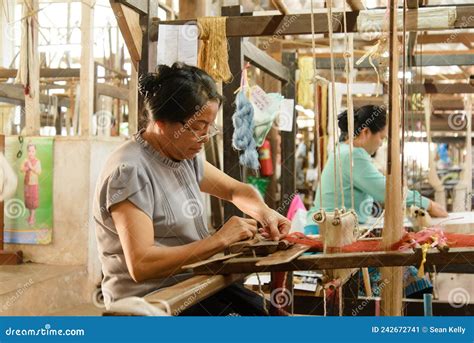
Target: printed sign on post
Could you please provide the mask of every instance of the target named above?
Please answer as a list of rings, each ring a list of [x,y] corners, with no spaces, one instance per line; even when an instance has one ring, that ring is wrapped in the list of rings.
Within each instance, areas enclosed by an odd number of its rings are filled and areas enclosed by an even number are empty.
[[[251,88],[251,94],[250,96],[252,104],[257,107],[260,111],[266,111],[270,105],[270,100],[267,95],[265,91],[260,87],[256,85]]]
[[[293,128],[294,106],[294,100],[292,99],[283,99],[280,104],[280,110],[278,119],[279,129],[281,131],[291,132]]]

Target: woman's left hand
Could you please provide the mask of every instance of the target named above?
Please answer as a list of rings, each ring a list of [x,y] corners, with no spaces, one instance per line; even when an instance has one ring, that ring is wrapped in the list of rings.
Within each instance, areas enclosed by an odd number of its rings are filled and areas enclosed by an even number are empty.
[[[267,207],[267,208],[262,211],[258,219],[256,218],[261,224],[263,227],[258,231],[265,237],[277,241],[281,239],[286,236],[291,228],[291,222],[286,218],[277,212]]]

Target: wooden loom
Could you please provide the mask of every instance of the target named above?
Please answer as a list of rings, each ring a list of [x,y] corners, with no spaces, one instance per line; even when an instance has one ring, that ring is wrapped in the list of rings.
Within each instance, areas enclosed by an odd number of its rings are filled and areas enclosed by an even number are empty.
[[[404,253],[392,252],[343,254],[311,256],[300,256],[305,250],[302,246],[294,245],[283,251],[277,251],[265,257],[245,257],[238,253],[209,261],[202,261],[199,265],[189,266],[197,274],[211,271],[215,274],[249,273],[260,271],[284,271],[326,269],[379,266],[390,266],[413,265],[421,261],[420,252]],[[156,48],[158,25],[182,25],[193,21],[186,20],[167,22],[160,22],[149,14],[157,11],[157,0],[111,0],[115,12],[124,11],[127,15],[118,15],[119,25],[139,73],[145,73],[153,70],[156,59]],[[232,52],[229,63],[232,73],[239,73],[242,67],[242,37],[305,34],[311,33],[311,14],[297,14],[298,21],[293,20],[294,15],[258,16],[241,16],[239,6],[223,7],[222,13],[229,16],[226,27],[226,33],[229,38],[229,47]],[[278,208],[284,213],[287,208],[285,201],[295,190],[294,156],[295,148],[294,138],[296,131],[294,127],[292,132],[282,134],[282,159],[288,168],[282,179],[282,205]],[[224,110],[224,147],[230,147],[233,131],[231,121],[232,105],[235,91],[238,87],[238,81],[224,86],[224,93],[228,100]],[[465,256],[458,254],[453,251],[442,256],[436,252],[428,252],[427,264],[442,265],[452,258],[451,263],[464,263],[466,258],[472,258],[472,250],[468,249],[462,252]],[[342,25],[347,23],[347,32],[357,32],[357,18],[360,14],[356,11],[347,13],[347,20],[343,20],[341,13],[336,14],[338,21],[332,22],[333,32],[342,32]],[[224,172],[237,179],[241,179],[238,169],[238,155],[231,150],[226,150],[224,156]],[[474,23],[460,20],[474,11],[474,6],[456,7],[457,19],[451,28],[467,28],[474,27]],[[315,14],[315,33],[327,33],[328,20],[325,14]],[[407,30],[424,30],[417,25],[418,9],[412,9],[407,12],[408,18]],[[229,284],[229,277],[214,275],[211,282],[218,290]],[[226,218],[241,214],[233,205],[227,203],[224,209]],[[290,78],[294,77],[294,55],[288,54],[283,59],[286,65],[293,64],[289,74]],[[263,61],[263,66],[269,59],[265,53],[256,53],[256,65]],[[288,98],[294,91],[294,84],[290,81],[285,88]],[[276,70],[277,80],[282,75],[281,68],[268,68],[272,71]],[[144,29],[141,33],[133,29],[138,21]],[[191,289],[194,284],[190,281],[185,284]],[[152,296],[159,297],[163,292],[159,291]],[[394,223],[387,221],[386,225],[391,228]],[[203,299],[199,296],[194,301]],[[399,61],[396,57],[391,61]],[[202,278],[195,281],[202,282]]]
[[[156,292],[144,297],[145,301],[172,315],[177,314],[192,305],[202,300],[234,282],[243,279],[247,274],[257,272],[283,272],[299,270],[303,271],[329,269],[337,269],[371,267],[393,267],[419,265],[423,259],[423,255],[420,249],[405,252],[393,251],[385,251],[366,253],[341,253],[329,255],[325,254],[305,256],[300,256],[309,248],[301,245],[295,245],[289,249],[261,257],[243,256],[239,254],[234,254],[226,256],[221,256],[183,267],[193,271],[196,276],[178,284]],[[441,252],[435,249],[429,251],[426,256],[425,266],[432,266],[441,267],[456,264],[465,264],[467,260],[472,260],[474,256],[474,248],[454,248],[447,252]]]

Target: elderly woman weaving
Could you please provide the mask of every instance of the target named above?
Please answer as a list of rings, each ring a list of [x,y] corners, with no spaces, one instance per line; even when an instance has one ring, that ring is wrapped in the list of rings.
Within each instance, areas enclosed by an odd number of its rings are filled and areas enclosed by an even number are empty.
[[[190,274],[180,272],[183,265],[206,259],[238,241],[253,237],[257,231],[257,222],[261,224],[263,235],[277,240],[287,233],[290,227],[288,220],[265,205],[254,188],[228,176],[198,156],[203,146],[217,131],[214,123],[222,100],[211,77],[200,69],[182,64],[175,63],[172,67],[159,66],[157,73],[147,75],[140,80],[140,90],[144,96],[149,119],[148,126],[134,135],[133,139],[125,143],[110,155],[98,182],[94,205],[94,218],[96,223],[98,244],[104,277],[102,287],[108,305],[111,301],[131,296],[143,296],[155,290],[171,285],[188,278]],[[239,284],[235,284],[181,313],[185,315],[224,315],[232,313],[244,315],[264,315],[262,299]],[[209,234],[201,191],[232,203],[253,219],[232,217],[213,235]]]

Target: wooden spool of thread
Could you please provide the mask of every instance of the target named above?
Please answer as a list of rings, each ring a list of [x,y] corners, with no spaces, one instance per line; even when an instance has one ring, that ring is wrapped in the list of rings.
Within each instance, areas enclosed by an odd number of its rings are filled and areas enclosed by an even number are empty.
[[[357,215],[353,210],[347,211],[337,209],[333,212],[318,211],[313,217],[314,221],[320,226],[320,234],[324,244],[324,253],[337,253],[342,251],[342,247],[349,244],[352,244],[356,238],[354,233],[358,223]]]
[[[358,220],[357,215],[353,210],[347,211],[337,209],[333,212],[326,212],[322,210],[314,214],[313,219],[320,227],[320,234],[324,245],[323,252],[326,254],[338,253],[342,252],[342,247],[346,245],[354,243],[356,239],[355,232],[358,225]],[[351,272],[351,269],[339,269],[328,271],[327,272],[331,279],[339,278],[345,280]]]

